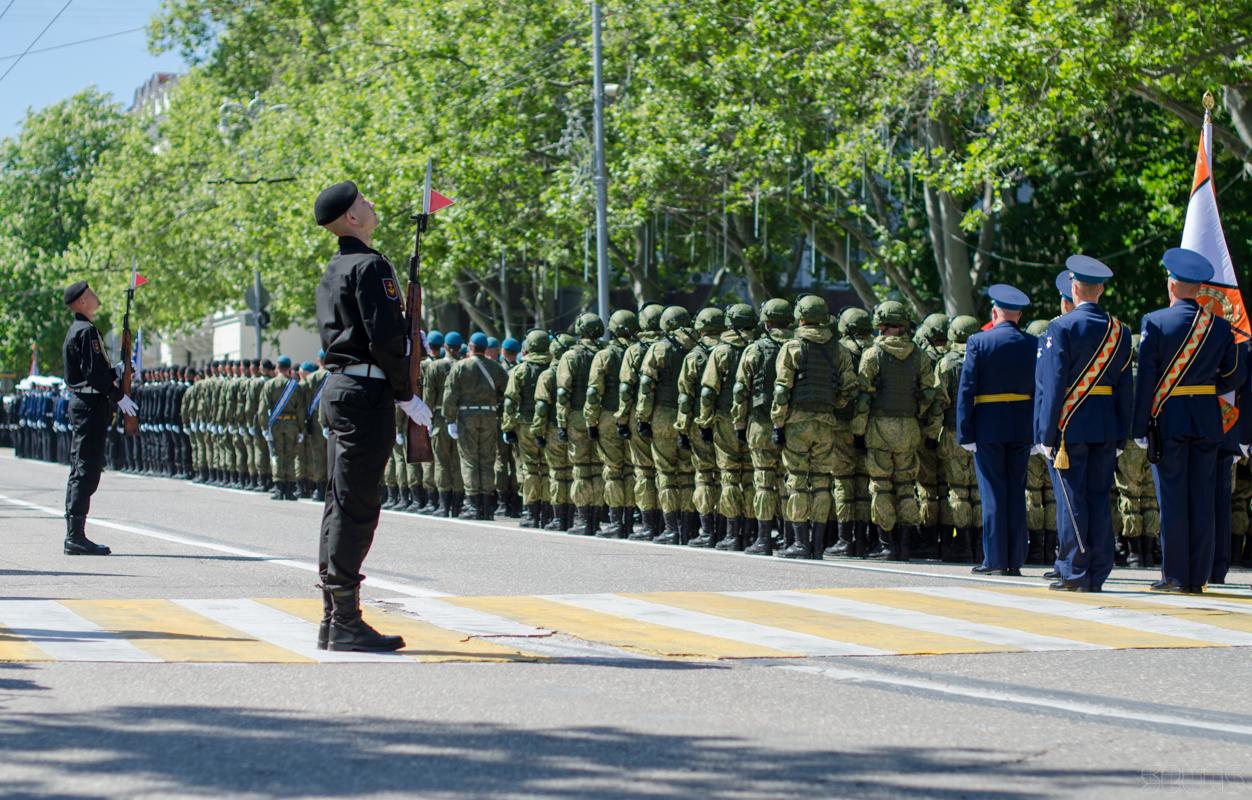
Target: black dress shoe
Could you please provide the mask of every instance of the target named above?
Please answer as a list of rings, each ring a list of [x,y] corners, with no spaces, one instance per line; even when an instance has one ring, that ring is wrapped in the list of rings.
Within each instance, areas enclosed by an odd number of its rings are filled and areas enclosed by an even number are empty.
[[[1207,585],[1201,585],[1199,586],[1193,586],[1185,587],[1184,593],[1191,594],[1203,594]]]
[[[1005,570],[1004,569],[1003,574],[1007,576],[1021,577],[1022,575],[1020,568],[1009,568]]]
[[[1168,593],[1186,593],[1187,589],[1178,581],[1171,579],[1162,579],[1153,583],[1149,588],[1153,591]]]
[[[1072,581],[1061,579],[1050,583],[1048,589],[1058,591],[1065,591],[1085,593],[1091,591],[1087,585],[1076,581]]]
[[[1043,573],[1042,578],[1049,580],[1055,580],[1061,577],[1059,571],[1054,568]]]
[[[971,573],[981,575],[1004,576],[1012,574],[1007,568],[993,568],[981,564],[971,568]],[[1020,570],[1016,572],[1020,576]]]

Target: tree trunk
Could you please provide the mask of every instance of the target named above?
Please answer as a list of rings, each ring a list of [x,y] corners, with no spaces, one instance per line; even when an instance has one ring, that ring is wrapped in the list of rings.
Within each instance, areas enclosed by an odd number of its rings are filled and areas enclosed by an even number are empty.
[[[498,331],[494,322],[489,315],[478,306],[475,300],[473,288],[476,282],[472,278],[463,272],[458,275],[456,282],[458,300],[469,316],[475,326],[489,336],[498,336]]]

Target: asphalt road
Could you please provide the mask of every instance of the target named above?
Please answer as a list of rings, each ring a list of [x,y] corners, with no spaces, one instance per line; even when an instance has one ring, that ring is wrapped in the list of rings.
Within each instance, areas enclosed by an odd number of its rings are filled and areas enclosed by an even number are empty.
[[[713,623],[693,612],[673,625],[720,624],[711,638],[644,622],[618,629],[588,609],[611,601],[613,613],[734,601],[754,608],[760,599],[828,597],[839,603],[945,603],[967,594],[1048,608],[1034,569],[1022,580],[973,579],[966,569],[934,563],[794,562],[609,541],[385,513],[367,566],[367,598],[395,619],[444,620],[430,613],[477,613],[501,629],[453,636],[476,656],[368,663],[123,662],[20,659],[0,664],[0,797],[326,796],[650,798],[675,795],[702,797],[1163,797],[1170,793],[1247,796],[1252,789],[1252,658],[1245,647],[1161,645],[1210,628],[1234,642],[1252,634],[1243,606],[1252,602],[1246,570],[1205,599],[1237,611],[1163,607],[1175,617],[1118,610],[1116,600],[1142,605],[1136,594],[1110,594],[1051,628],[1013,635],[1085,638],[1072,648],[920,655],[712,658],[702,649],[720,644],[770,652],[841,637],[794,620],[781,635],[764,620]],[[165,480],[107,474],[96,497],[89,535],[115,549],[107,559],[62,557],[64,467],[19,461],[0,450],[0,626],[14,608],[71,608],[97,620],[111,607],[133,615],[139,601],[238,602],[312,597],[319,507]],[[96,635],[141,652],[184,652],[172,633],[117,632],[102,621],[103,634],[44,629],[0,630],[0,655],[31,642],[49,653],[74,653]],[[959,629],[975,637],[1003,614],[1031,613],[989,606]],[[1154,576],[1148,571],[1118,570],[1112,587],[1139,590]],[[1147,625],[1113,639],[1088,612],[1107,622]],[[895,642],[878,627],[849,626],[849,637]],[[586,614],[582,619],[546,616],[556,606]],[[482,647],[523,656],[481,656]],[[257,644],[237,635],[223,647]]]

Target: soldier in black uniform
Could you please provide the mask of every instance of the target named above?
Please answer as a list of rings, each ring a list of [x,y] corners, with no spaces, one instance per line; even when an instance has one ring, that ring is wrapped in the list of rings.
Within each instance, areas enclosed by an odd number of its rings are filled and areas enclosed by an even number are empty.
[[[72,393],[68,410],[68,420],[73,430],[70,455],[70,470],[66,493],[67,533],[63,549],[66,555],[109,555],[109,547],[92,543],[85,535],[85,525],[91,497],[98,485],[105,458],[105,441],[114,403],[127,415],[135,415],[138,407],[121,389],[116,371],[111,367],[101,336],[91,321],[101,303],[84,280],[69,286],[64,293],[64,302],[75,314],[63,345],[66,385]]]
[[[316,291],[316,314],[329,377],[321,398],[322,414],[329,428],[328,479],[320,542],[319,567],[324,599],[324,615],[318,645],[333,650],[393,651],[405,646],[401,636],[383,636],[362,620],[359,603],[362,564],[371,545],[380,513],[381,499],[378,491],[395,437],[394,403],[419,425],[429,426],[432,412],[410,389],[407,352],[409,329],[403,314],[403,298],[393,266],[369,245],[378,222],[373,206],[349,180],[322,190],[314,206],[316,221],[338,236],[338,252],[330,261]]]

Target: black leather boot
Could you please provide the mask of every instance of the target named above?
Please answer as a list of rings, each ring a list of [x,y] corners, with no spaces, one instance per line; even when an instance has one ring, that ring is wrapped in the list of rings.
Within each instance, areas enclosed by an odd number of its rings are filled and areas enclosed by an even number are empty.
[[[480,514],[480,504],[483,499],[483,495],[467,495],[460,510],[456,515],[456,518],[464,520],[475,520],[479,518]]]
[[[564,519],[564,504],[552,504],[552,515],[548,522],[543,527],[544,530],[553,531],[558,531],[562,530],[562,526]]]
[[[317,648],[325,651],[328,647],[329,634],[333,612],[333,603],[331,591],[324,586],[318,585],[322,592],[323,606],[323,617],[319,625]]]
[[[399,491],[397,486],[386,486],[386,499],[381,505],[382,509],[390,510],[396,508],[399,498]]]
[[[747,526],[750,522],[742,517],[733,517],[726,520],[727,529],[725,535],[716,541],[715,549],[723,551],[740,552],[744,550],[744,540],[747,533]]]
[[[519,525],[523,528],[532,529],[540,526],[540,520],[542,513],[542,503],[537,501],[526,504],[526,513],[521,519]]]
[[[896,556],[895,552],[893,531],[884,531],[880,527],[877,541],[866,557],[875,560],[883,560],[894,559]]]
[[[1125,566],[1137,568],[1141,566],[1141,548],[1139,544],[1139,537],[1135,537],[1128,539],[1123,539],[1119,544],[1119,549],[1123,549],[1124,543],[1125,559]]]
[[[270,496],[271,500],[281,500],[285,499],[285,484],[280,481],[274,483]]]
[[[354,587],[350,589],[332,589],[332,615],[328,635],[328,651],[393,652],[404,647],[405,643],[402,637],[382,635],[363,620],[359,603],[359,588]]]
[[[439,503],[434,513],[434,517],[449,518],[452,514],[453,500],[454,494],[449,491],[439,491]]]
[[[660,544],[679,544],[680,538],[681,512],[663,512],[664,529],[660,534],[652,539],[653,543]]]
[[[112,552],[107,546],[96,544],[87,538],[85,533],[86,515],[66,515],[67,531],[63,549],[64,555],[94,555],[101,556],[108,555]]]
[[[583,519],[584,525],[581,534],[585,536],[594,536],[598,534],[600,530],[599,526],[600,508],[598,505],[590,505],[583,510]]]
[[[837,534],[837,541],[824,551],[824,555],[832,557],[851,557],[854,546],[854,522],[837,522],[836,526]]]
[[[714,514],[703,514],[699,515],[700,529],[700,533],[696,536],[688,541],[687,546],[701,548],[713,547],[715,543],[715,536],[716,520]]]
[[[793,541],[779,554],[781,558],[797,559],[808,559],[810,555],[810,538],[812,526],[809,522],[793,522],[792,526],[793,530]]]
[[[594,535],[598,538],[621,538],[623,526],[622,521],[622,513],[623,509],[615,507],[610,507],[607,512],[608,526],[597,529]]]
[[[751,555],[772,555],[773,551],[773,536],[772,532],[773,524],[773,519],[768,519],[764,520],[757,520],[756,534],[756,538],[754,543],[746,548],[745,552]]]
[[[1044,535],[1042,531],[1036,530],[1028,530],[1027,564],[1036,565],[1044,563]]]
[[[640,523],[638,529],[628,533],[627,539],[634,541],[650,541],[660,532],[653,530],[653,510],[640,510]]]
[[[822,560],[824,557],[824,552],[828,536],[828,532],[834,524],[830,521],[812,522],[810,530],[809,558],[813,560]],[[835,539],[833,533],[828,538]]]

